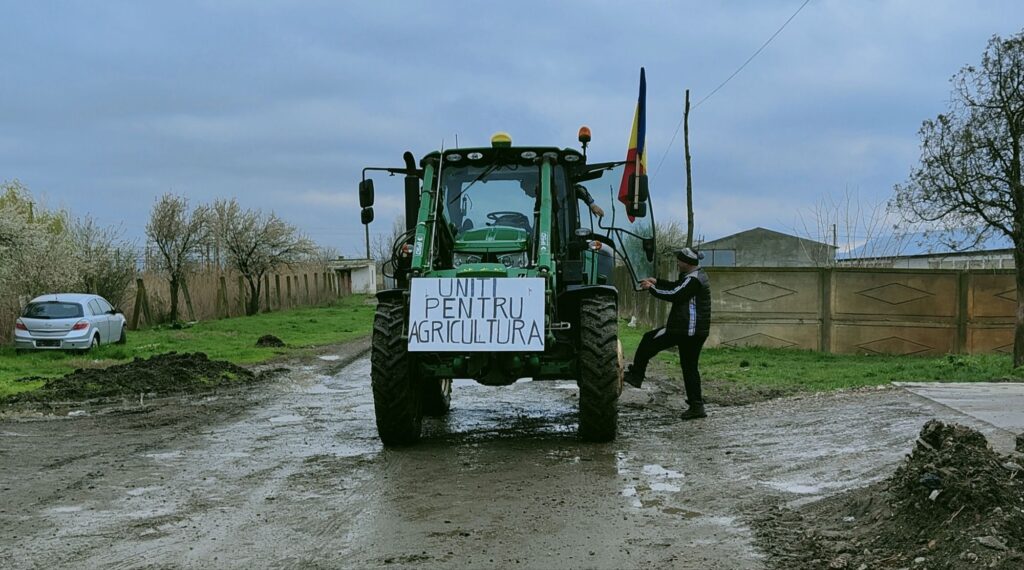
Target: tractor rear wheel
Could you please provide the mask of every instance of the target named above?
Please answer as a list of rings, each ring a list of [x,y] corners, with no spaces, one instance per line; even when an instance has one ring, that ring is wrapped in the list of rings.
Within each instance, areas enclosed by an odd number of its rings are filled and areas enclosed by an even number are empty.
[[[617,401],[621,391],[617,312],[616,300],[608,295],[582,299],[580,307],[580,347],[579,360],[580,378],[578,382],[580,395],[579,414],[579,436],[588,441],[605,442],[615,439],[617,428]]]
[[[400,303],[381,301],[377,307],[372,340],[371,361],[372,368],[371,379],[377,428],[382,443],[386,446],[406,445],[416,442],[420,437],[422,425],[422,405],[421,394],[411,372],[412,368],[406,342],[403,336],[405,307]]]
[[[442,416],[448,413],[450,406],[452,386],[452,379],[448,378],[442,378],[440,379],[433,379],[424,381],[421,386],[421,394],[423,415],[433,417]]]

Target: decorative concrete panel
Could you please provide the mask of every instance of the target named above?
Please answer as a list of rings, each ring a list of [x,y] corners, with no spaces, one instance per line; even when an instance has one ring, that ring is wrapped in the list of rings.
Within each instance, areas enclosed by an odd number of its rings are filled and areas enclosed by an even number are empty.
[[[715,272],[710,274],[713,298],[713,312],[725,311],[731,313],[781,314],[790,315],[797,313],[817,316],[821,306],[821,272],[816,270],[804,271],[786,271],[749,269],[741,272],[737,271]]]
[[[1015,314],[1017,302],[1014,275],[1010,274],[970,274],[970,294],[968,298],[968,312],[969,318],[974,319],[1002,318],[1013,319]]]
[[[934,355],[962,351],[966,353],[1011,353],[1016,294],[1012,271],[961,272],[955,271],[847,269],[825,270],[754,268],[708,268],[712,284],[713,323],[708,346],[748,346],[787,347],[847,353]],[[636,317],[648,326],[662,326],[669,304],[629,290],[630,282],[620,285],[620,309],[625,319]],[[823,303],[822,294],[830,295]]]
[[[839,353],[883,354],[906,355],[936,355],[950,353],[954,350],[956,330],[952,327],[938,326],[894,326],[887,324],[870,325],[864,324],[844,324],[835,325],[833,336],[833,351]]]
[[[1011,355],[1013,354],[1013,330],[1009,327],[969,327],[967,331],[967,344],[969,348],[968,352],[977,354],[986,353],[1001,353]]]
[[[837,271],[834,275],[833,299],[834,315],[874,315],[887,318],[930,317],[955,317],[958,312],[958,285],[957,274],[949,272],[899,272]]]
[[[734,347],[755,346],[774,348],[797,348],[811,350],[820,350],[820,326],[815,323],[721,323],[713,327],[711,336],[708,342],[709,346],[730,346]]]

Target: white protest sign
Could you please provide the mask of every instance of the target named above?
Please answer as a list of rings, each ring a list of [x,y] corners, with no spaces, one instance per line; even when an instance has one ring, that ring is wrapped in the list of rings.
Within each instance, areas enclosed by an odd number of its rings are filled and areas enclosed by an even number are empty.
[[[545,280],[541,278],[414,278],[411,283],[408,351],[419,352],[429,351],[434,352],[544,351]]]

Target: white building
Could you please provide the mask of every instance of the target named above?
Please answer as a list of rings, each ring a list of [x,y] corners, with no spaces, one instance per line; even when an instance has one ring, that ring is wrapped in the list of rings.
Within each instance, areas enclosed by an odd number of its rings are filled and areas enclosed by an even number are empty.
[[[954,249],[934,238],[921,233],[898,236],[879,236],[846,253],[838,253],[836,259],[838,265],[903,269],[1014,269],[1012,241],[1003,234],[995,235],[977,244],[965,236],[963,241],[965,249]]]
[[[339,258],[328,263],[329,268],[334,271],[338,279],[339,288],[342,295],[355,293],[360,294],[375,294],[377,290],[377,274],[375,261],[366,259],[351,259]]]

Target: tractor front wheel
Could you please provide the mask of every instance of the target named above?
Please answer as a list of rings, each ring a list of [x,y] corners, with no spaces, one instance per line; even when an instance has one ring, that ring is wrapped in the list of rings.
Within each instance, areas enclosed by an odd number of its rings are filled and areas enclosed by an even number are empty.
[[[420,437],[423,417],[421,392],[411,373],[411,363],[403,333],[405,308],[399,303],[380,301],[376,311],[372,341],[371,362],[372,367],[371,380],[377,428],[382,443],[386,446],[397,446],[415,443]]]
[[[578,382],[580,395],[579,414],[579,435],[585,440],[599,442],[611,441],[615,438],[617,430],[617,401],[621,390],[619,348],[617,329],[617,304],[615,299],[608,295],[582,299],[580,307],[580,345],[579,362],[580,378]]]

